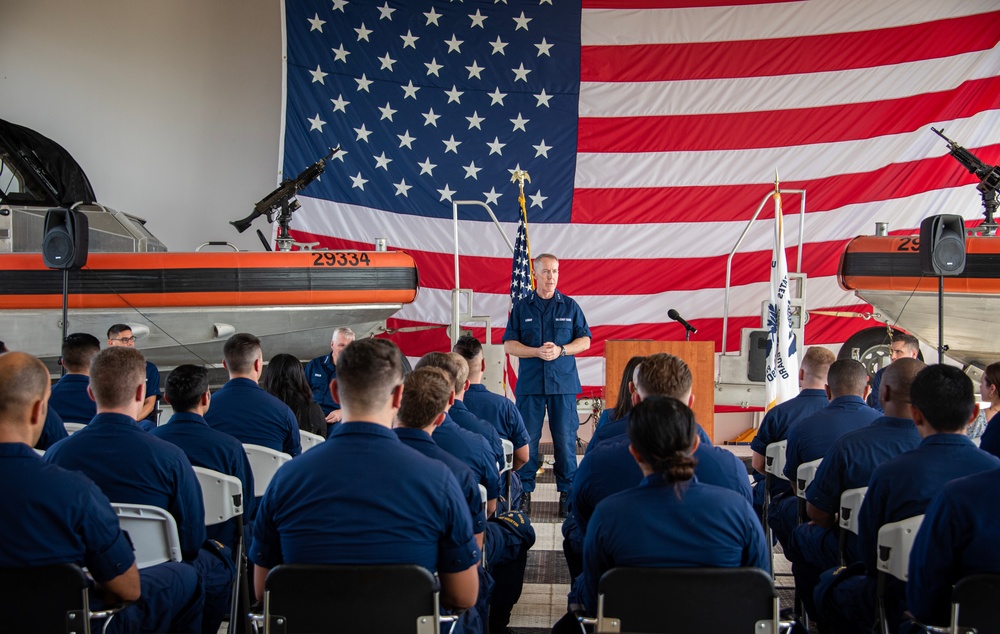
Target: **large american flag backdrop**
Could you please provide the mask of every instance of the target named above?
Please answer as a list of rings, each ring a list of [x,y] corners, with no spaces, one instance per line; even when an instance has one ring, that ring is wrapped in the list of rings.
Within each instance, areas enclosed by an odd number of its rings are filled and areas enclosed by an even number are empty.
[[[976,181],[950,156],[932,124],[992,164],[1000,159],[1000,11],[997,0],[850,0],[774,3],[732,0],[520,0],[480,1],[287,0],[284,5],[286,89],[282,161],[283,177],[292,176],[339,144],[344,150],[300,199],[292,235],[331,248],[371,249],[377,237],[416,258],[422,290],[389,324],[395,328],[449,323],[453,267],[452,200],[488,202],[513,241],[519,210],[510,171],[520,167],[531,175],[525,188],[532,253],[553,252],[561,258],[560,289],[581,303],[594,333],[594,346],[578,361],[586,394],[598,394],[603,382],[603,342],[609,339],[681,339],[684,330],[665,316],[673,307],[698,328],[694,340],[712,340],[721,349],[726,256],[779,172],[783,189],[807,190],[803,270],[809,275],[808,310],[871,311],[836,283],[837,259],[849,238],[872,232],[876,221],[888,222],[892,231],[909,233],[929,214],[952,213],[981,218]],[[474,313],[492,315],[493,338],[498,343],[509,309],[511,253],[482,208],[462,206],[459,230],[461,285],[475,291]],[[760,327],[761,303],[768,298],[773,222],[770,204],[734,262],[728,348],[737,349],[741,327]],[[805,329],[805,345],[840,343],[871,321],[814,314]],[[409,357],[448,347],[444,328],[393,335]],[[799,196],[784,195],[789,266],[796,262]]]

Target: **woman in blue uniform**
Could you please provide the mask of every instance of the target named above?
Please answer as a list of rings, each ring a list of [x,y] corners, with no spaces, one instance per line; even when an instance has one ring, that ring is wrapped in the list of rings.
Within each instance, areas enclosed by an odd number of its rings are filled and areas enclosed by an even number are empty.
[[[584,571],[574,589],[576,599],[588,613],[596,613],[598,582],[605,572],[616,567],[757,567],[769,571],[767,548],[759,522],[746,498],[733,491],[699,482],[694,476],[696,461],[692,456],[698,444],[694,413],[681,402],[668,397],[650,397],[635,406],[630,415],[628,428],[629,450],[643,472],[644,478],[638,486],[611,496],[598,504],[589,524],[584,545]],[[560,626],[569,619],[565,618],[556,624],[555,632],[563,631]]]

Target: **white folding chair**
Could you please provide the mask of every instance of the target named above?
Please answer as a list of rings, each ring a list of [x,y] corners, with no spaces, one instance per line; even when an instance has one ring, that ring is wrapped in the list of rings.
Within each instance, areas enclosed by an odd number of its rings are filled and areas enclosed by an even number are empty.
[[[243,446],[248,458],[254,477],[254,497],[262,497],[274,475],[280,466],[292,459],[291,455],[269,448],[252,444],[244,444]]]
[[[206,526],[218,524],[232,519],[236,520],[236,539],[234,557],[236,564],[236,574],[233,584],[229,622],[229,631],[236,631],[236,624],[239,617],[241,597],[245,606],[250,606],[248,585],[245,574],[244,553],[243,492],[240,478],[202,467],[193,467],[201,487],[205,509],[205,520]],[[250,631],[249,626],[245,631]]]
[[[487,512],[487,490],[485,486],[481,484],[478,484],[481,496],[483,510],[484,514]]]
[[[843,492],[840,499],[840,507],[838,520],[839,530],[839,544],[840,562],[843,567],[849,563],[847,559],[847,542],[849,533],[858,534],[858,515],[868,488],[861,487],[859,488],[849,489]]]
[[[881,632],[888,634],[889,630],[884,595],[887,574],[906,582],[908,578],[910,552],[917,533],[925,515],[919,515],[884,525],[878,530],[876,567],[878,571],[877,596],[878,614]]]
[[[44,456],[46,452],[45,450],[37,448],[34,448],[34,451],[40,456]]]
[[[177,562],[182,561],[180,541],[176,522],[171,514],[162,508],[149,505],[118,503],[113,502],[112,506],[118,515],[121,529],[128,533],[134,548],[137,566],[140,570],[149,567],[170,561]]]
[[[817,471],[822,459],[818,459],[800,465],[797,470],[796,484],[797,496],[802,499],[806,499],[806,490],[814,479]]]
[[[784,480],[789,480],[783,473],[786,462],[787,439],[767,445],[765,452],[765,469],[766,473],[776,478]]]
[[[504,455],[504,464],[500,471],[501,483],[504,473],[508,473],[507,494],[507,510],[512,509],[513,461],[514,446],[512,441],[505,439],[501,439]]]
[[[302,450],[303,453],[317,446],[325,441],[326,439],[320,435],[305,431],[300,430],[300,434]]]
[[[71,435],[78,431],[79,431],[86,427],[85,423],[68,422],[64,422],[64,426],[68,435]]]

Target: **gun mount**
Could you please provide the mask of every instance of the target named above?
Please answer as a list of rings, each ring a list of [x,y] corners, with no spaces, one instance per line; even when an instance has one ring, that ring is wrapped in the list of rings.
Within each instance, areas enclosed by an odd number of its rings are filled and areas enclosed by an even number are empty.
[[[340,151],[340,146],[330,149],[330,153],[309,166],[293,179],[284,179],[277,188],[255,204],[254,209],[248,216],[242,219],[229,222],[241,233],[248,229],[256,218],[262,215],[266,216],[269,223],[273,222],[277,213],[278,231],[276,240],[279,251],[290,251],[293,241],[289,233],[290,222],[293,212],[301,207],[296,198],[297,194],[302,191],[314,180],[324,172],[327,161]]]
[[[943,134],[943,130],[939,130],[932,127],[931,130],[947,142],[950,153],[969,173],[974,175],[981,181],[977,187],[981,194],[983,203],[985,220],[982,226],[983,235],[996,235],[998,226],[994,219],[998,207],[997,194],[1000,183],[1000,166],[992,166],[984,163],[968,150]]]

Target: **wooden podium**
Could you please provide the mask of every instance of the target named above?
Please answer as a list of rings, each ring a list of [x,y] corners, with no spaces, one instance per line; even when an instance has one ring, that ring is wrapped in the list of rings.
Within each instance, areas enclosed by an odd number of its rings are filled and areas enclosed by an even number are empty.
[[[606,370],[605,401],[607,408],[613,408],[617,402],[619,387],[624,367],[632,356],[646,356],[656,353],[666,353],[679,357],[687,363],[693,375],[693,384],[692,393],[694,397],[693,409],[697,421],[714,441],[714,342],[706,341],[688,342],[680,341],[624,340],[610,340],[605,343],[605,366]]]

